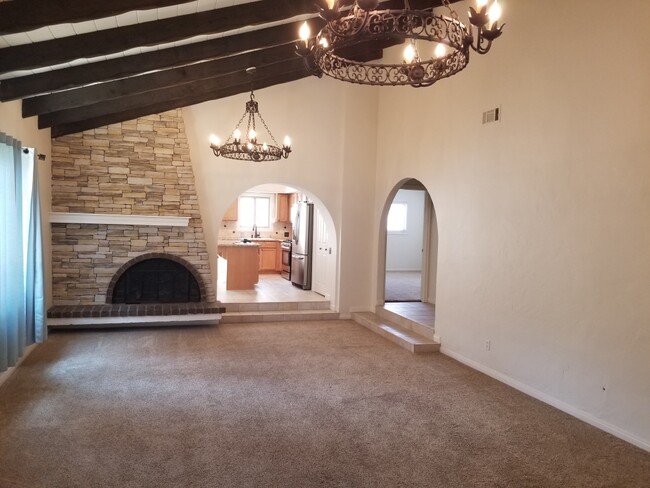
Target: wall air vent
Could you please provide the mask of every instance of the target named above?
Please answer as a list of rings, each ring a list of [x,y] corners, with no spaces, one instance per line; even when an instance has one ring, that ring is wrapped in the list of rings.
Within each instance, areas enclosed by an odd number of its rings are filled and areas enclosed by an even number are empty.
[[[483,124],[485,124],[500,121],[501,117],[501,111],[500,107],[499,107],[483,112]]]

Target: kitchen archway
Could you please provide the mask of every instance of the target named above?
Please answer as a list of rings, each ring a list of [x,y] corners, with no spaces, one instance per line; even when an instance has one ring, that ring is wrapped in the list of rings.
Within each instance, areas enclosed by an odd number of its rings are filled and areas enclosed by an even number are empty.
[[[436,216],[432,200],[425,186],[418,179],[409,178],[400,181],[387,196],[381,216],[379,228],[379,239],[377,295],[377,305],[404,316],[410,312],[433,314],[435,309],[438,243],[438,234]]]
[[[223,215],[218,236],[221,251],[225,245],[251,241],[260,245],[260,265],[259,282],[247,290],[227,290],[227,274],[221,265],[217,275],[217,299],[225,303],[232,300],[243,301],[246,297],[252,302],[290,302],[296,300],[322,299],[328,301],[332,310],[338,309],[338,255],[337,234],[332,217],[325,205],[316,195],[304,189],[283,184],[269,183],[251,187],[237,196]],[[313,241],[310,256],[311,280],[307,290],[303,290],[301,282],[295,274],[285,268],[283,241],[290,240],[293,246],[292,253],[300,250],[295,241],[294,227],[298,202],[309,202],[313,215],[311,225]],[[282,253],[282,257],[273,257],[277,252]],[[296,270],[294,258],[292,270]],[[263,217],[268,214],[268,221]]]

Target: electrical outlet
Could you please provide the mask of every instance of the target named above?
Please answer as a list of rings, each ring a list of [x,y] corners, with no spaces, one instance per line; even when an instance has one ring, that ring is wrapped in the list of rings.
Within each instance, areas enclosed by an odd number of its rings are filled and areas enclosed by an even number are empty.
[[[491,342],[488,338],[488,340],[485,340],[485,349],[486,351],[490,351],[491,347]]]

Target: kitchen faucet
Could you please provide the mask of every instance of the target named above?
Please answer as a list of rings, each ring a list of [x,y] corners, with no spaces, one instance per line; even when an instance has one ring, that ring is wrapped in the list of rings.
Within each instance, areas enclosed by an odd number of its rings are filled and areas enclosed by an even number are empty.
[[[253,226],[252,232],[253,230],[253,236],[251,237],[257,238],[261,237],[260,236],[259,232],[255,223]]]

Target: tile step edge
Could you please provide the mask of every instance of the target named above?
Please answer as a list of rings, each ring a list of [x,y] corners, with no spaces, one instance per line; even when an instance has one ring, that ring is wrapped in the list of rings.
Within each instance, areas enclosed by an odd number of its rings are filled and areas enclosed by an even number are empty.
[[[408,329],[390,321],[386,320],[371,312],[356,312],[352,314],[352,319],[359,324],[363,326],[413,353],[438,352],[440,347],[440,343],[433,339],[418,334]]]

